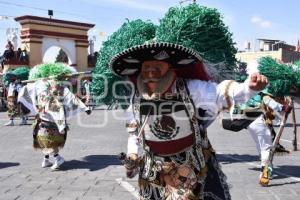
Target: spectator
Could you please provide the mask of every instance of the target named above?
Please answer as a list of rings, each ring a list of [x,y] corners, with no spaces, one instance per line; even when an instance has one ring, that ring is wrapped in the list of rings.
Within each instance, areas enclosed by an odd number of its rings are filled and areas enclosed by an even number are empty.
[[[7,61],[8,60],[9,60],[14,57],[14,47],[11,42],[12,41],[8,41],[7,46],[6,44],[6,49],[3,55]]]
[[[88,56],[88,65],[91,66],[92,64],[93,56],[94,55],[90,54]]]
[[[17,59],[21,60],[20,59],[20,57],[22,52],[21,48],[18,48],[17,53]]]
[[[4,65],[5,57],[3,56],[0,57],[1,70],[5,69],[4,68]]]
[[[22,62],[28,62],[29,59],[28,54],[26,49],[24,49],[21,53],[19,60]]]

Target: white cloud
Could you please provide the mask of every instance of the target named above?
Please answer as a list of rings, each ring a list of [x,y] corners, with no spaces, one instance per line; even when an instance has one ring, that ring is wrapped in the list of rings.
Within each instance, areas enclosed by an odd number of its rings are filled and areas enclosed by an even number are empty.
[[[260,17],[254,16],[251,18],[251,22],[254,23],[260,23],[262,20]]]
[[[251,21],[252,23],[257,25],[261,27],[262,28],[271,28],[273,24],[271,21],[267,20],[264,19],[258,16],[252,16]]]

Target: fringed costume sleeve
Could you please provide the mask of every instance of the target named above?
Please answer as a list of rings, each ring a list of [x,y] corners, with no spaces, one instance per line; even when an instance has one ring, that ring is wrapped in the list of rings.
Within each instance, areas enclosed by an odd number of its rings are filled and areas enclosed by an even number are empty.
[[[196,107],[200,109],[200,107],[210,113],[217,114],[221,110],[228,110],[235,104],[243,103],[247,102],[250,98],[258,93],[258,92],[250,89],[248,85],[248,79],[243,83],[239,83],[230,80],[226,80],[218,84],[208,81],[210,82],[195,80],[189,80],[188,83],[188,87]]]

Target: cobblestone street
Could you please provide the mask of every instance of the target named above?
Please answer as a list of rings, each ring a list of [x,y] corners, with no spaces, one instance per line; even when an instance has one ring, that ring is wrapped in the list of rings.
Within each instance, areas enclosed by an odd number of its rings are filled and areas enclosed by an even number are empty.
[[[7,127],[3,126],[7,118],[5,113],[0,113],[0,133],[1,137],[0,146],[0,200],[48,200],[52,199],[63,200],[84,199],[88,200],[137,199],[136,178],[131,180],[125,178],[125,170],[120,164],[117,155],[126,149],[127,136],[123,127],[125,122],[121,120],[114,120],[118,116],[122,116],[122,111],[112,111],[96,110],[89,116],[83,115],[70,121],[70,130],[65,148],[60,153],[66,160],[60,171],[53,171],[49,168],[45,169],[41,168],[42,156],[41,152],[33,150],[32,143],[31,126],[21,126]],[[235,133],[222,130],[217,120],[208,130],[209,136],[218,156],[231,187],[232,200],[254,200],[258,199],[271,200],[297,200],[300,195],[300,152],[293,152],[287,156],[275,158],[275,175],[269,187],[261,187],[258,183],[258,179],[260,167],[254,143],[247,131]],[[281,143],[289,149],[293,148],[291,143],[292,133],[291,124],[288,124]]]

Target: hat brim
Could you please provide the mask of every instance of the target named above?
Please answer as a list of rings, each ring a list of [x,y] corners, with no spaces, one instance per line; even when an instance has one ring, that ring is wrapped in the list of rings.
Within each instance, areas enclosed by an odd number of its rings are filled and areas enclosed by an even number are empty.
[[[10,81],[13,81],[18,79],[18,76],[15,74],[11,72],[7,72],[5,75],[6,79]]]
[[[116,55],[111,59],[110,66],[111,70],[118,76],[130,76],[136,74],[140,71],[142,64],[145,61],[154,60],[165,61],[171,64],[172,68],[179,69],[177,68],[182,68],[193,65],[198,62],[202,62],[202,57],[193,50],[176,44],[170,43],[160,42],[162,43],[153,43],[135,46],[131,47]]]

